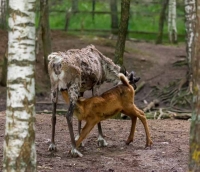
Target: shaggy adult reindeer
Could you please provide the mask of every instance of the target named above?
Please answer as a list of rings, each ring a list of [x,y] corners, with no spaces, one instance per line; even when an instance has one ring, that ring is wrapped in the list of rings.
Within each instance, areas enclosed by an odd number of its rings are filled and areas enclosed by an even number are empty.
[[[55,134],[56,114],[56,108],[58,96],[58,91],[62,91],[61,92],[64,99],[66,95],[65,92],[67,91],[70,101],[68,111],[66,115],[71,140],[72,148],[71,152],[72,156],[82,156],[82,154],[76,149],[76,145],[73,131],[72,118],[75,104],[78,98],[83,95],[84,91],[93,89],[93,95],[97,95],[99,86],[104,82],[112,82],[116,84],[120,81],[118,75],[122,71],[121,67],[113,63],[112,60],[106,57],[96,49],[93,45],[90,45],[85,48],[81,49],[72,49],[65,52],[55,52],[51,53],[48,57],[49,62],[48,66],[48,70],[51,82],[51,92],[53,105],[52,124],[52,136],[50,145],[48,150],[56,150],[56,147],[54,138]],[[98,123],[98,129],[99,133],[98,142],[101,147],[107,145],[102,133],[101,125],[102,124]],[[125,74],[130,80],[134,80],[133,76],[125,72]],[[80,124],[79,126],[79,133],[80,131]]]

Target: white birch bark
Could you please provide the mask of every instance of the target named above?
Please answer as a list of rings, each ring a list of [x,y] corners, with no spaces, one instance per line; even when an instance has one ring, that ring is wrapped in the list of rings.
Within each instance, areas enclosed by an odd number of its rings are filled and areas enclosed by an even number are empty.
[[[168,27],[169,39],[171,43],[177,43],[177,34],[176,19],[176,0],[169,0],[168,16]]]
[[[35,63],[35,0],[9,0],[9,6],[10,10],[8,22],[9,26],[8,51],[8,64],[7,87],[7,102],[5,134],[4,146],[3,159],[3,172],[13,172],[36,171],[36,161],[35,138],[35,125],[34,127],[35,119],[35,82],[34,75],[35,71],[34,67]]]
[[[186,46],[187,58],[189,69],[189,73],[191,73],[192,67],[191,68],[192,54],[192,50],[194,39],[195,22],[196,16],[196,5],[195,0],[185,0],[185,12],[186,24],[185,22],[186,29],[186,33],[187,35],[186,40],[187,38],[186,42]]]

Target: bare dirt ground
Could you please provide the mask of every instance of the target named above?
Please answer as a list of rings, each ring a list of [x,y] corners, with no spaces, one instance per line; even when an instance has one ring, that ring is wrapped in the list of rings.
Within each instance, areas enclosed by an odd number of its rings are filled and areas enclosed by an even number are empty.
[[[51,172],[86,171],[112,171],[159,172],[184,172],[188,171],[187,165],[188,161],[189,145],[189,131],[190,121],[169,119],[165,120],[148,120],[150,130],[152,136],[153,144],[151,149],[145,149],[145,136],[144,129],[140,121],[138,120],[134,141],[129,146],[125,145],[125,140],[127,139],[131,125],[129,120],[120,120],[112,119],[102,122],[103,131],[109,145],[103,148],[97,147],[97,128],[93,129],[89,136],[85,141],[85,147],[81,147],[80,151],[85,155],[81,158],[72,158],[68,153],[70,149],[70,140],[68,131],[66,121],[64,116],[58,115],[56,127],[56,140],[58,151],[53,153],[47,151],[51,135],[51,116],[43,112],[51,111],[50,98],[50,86],[48,76],[44,73],[43,66],[42,52],[37,56],[36,71],[36,109],[37,113],[36,118],[36,140],[38,171],[44,172],[53,171]],[[180,44],[174,46],[170,45],[156,45],[152,43],[131,41],[127,41],[124,59],[124,64],[128,71],[134,70],[137,75],[141,77],[139,84],[144,81],[146,83],[142,90],[136,94],[135,101],[137,106],[141,109],[145,107],[144,100],[148,102],[156,98],[154,95],[148,96],[154,86],[162,88],[172,82],[177,82],[185,77],[187,66],[174,67],[174,63],[186,55],[184,44]],[[81,48],[93,43],[103,54],[113,59],[114,55],[115,40],[111,40],[102,37],[86,36],[76,37],[60,31],[53,31],[52,35],[53,51],[65,51],[72,48]],[[3,157],[3,146],[5,118],[6,100],[6,87],[0,87],[0,129],[0,145],[0,161]],[[1,40],[0,45],[0,64],[2,64],[2,60],[6,45],[7,37],[7,33],[0,31]],[[101,87],[102,92],[110,87],[110,84],[106,84]],[[74,126],[75,134],[77,131],[77,122],[74,118]],[[67,109],[62,104],[57,109]],[[89,91],[84,95],[88,97],[92,95]],[[61,103],[62,103],[62,98],[59,98]],[[0,165],[0,171],[3,169]]]

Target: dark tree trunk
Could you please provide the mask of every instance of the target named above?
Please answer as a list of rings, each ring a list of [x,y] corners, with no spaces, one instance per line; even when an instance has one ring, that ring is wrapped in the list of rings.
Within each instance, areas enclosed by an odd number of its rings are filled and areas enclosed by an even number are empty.
[[[169,0],[163,0],[162,6],[160,14],[159,23],[159,29],[157,38],[156,43],[157,44],[161,44],[162,42],[163,34],[163,30],[165,18],[167,6],[168,6]]]
[[[8,29],[7,28],[7,2],[8,4],[7,0],[1,0],[0,3],[0,9],[1,7],[0,12],[0,19],[1,17],[0,22],[0,28],[4,30]]]
[[[118,37],[115,51],[115,60],[114,60],[116,64],[118,64],[122,66],[123,64],[123,53],[124,53],[126,37],[128,28],[129,15],[130,5],[130,0],[122,0],[121,5],[121,17],[119,29],[118,33]]]
[[[44,61],[44,67],[47,74],[48,72],[48,58],[47,60],[48,55],[52,52],[51,43],[50,29],[49,22],[49,13],[48,4],[48,0],[41,0],[40,3],[41,16],[40,17],[41,26],[38,27],[41,27],[41,31],[43,47]]]
[[[8,54],[7,50],[8,52],[7,48],[6,51],[4,55],[3,62],[2,70],[1,83],[0,81],[1,86],[4,86],[4,88],[7,84],[7,63],[8,59],[7,61]]]
[[[111,24],[112,34],[117,34],[118,32],[118,17],[117,4],[117,0],[110,0],[110,4],[111,16]]]
[[[95,14],[94,11],[95,13],[96,0],[92,0],[92,14],[93,24],[95,21],[94,22]]]
[[[78,11],[78,0],[72,0],[72,12],[74,12]]]

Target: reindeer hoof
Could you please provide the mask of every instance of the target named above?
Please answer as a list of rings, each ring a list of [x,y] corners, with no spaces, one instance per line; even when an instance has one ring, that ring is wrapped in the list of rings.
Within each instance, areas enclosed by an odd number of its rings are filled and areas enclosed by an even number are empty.
[[[100,147],[104,147],[108,145],[108,144],[104,138],[100,137],[98,139],[98,146]]]
[[[51,151],[57,151],[56,145],[53,143],[52,142],[49,146],[48,150]]]
[[[78,157],[82,157],[83,155],[76,149],[72,148],[70,151],[71,156],[75,158]]]

